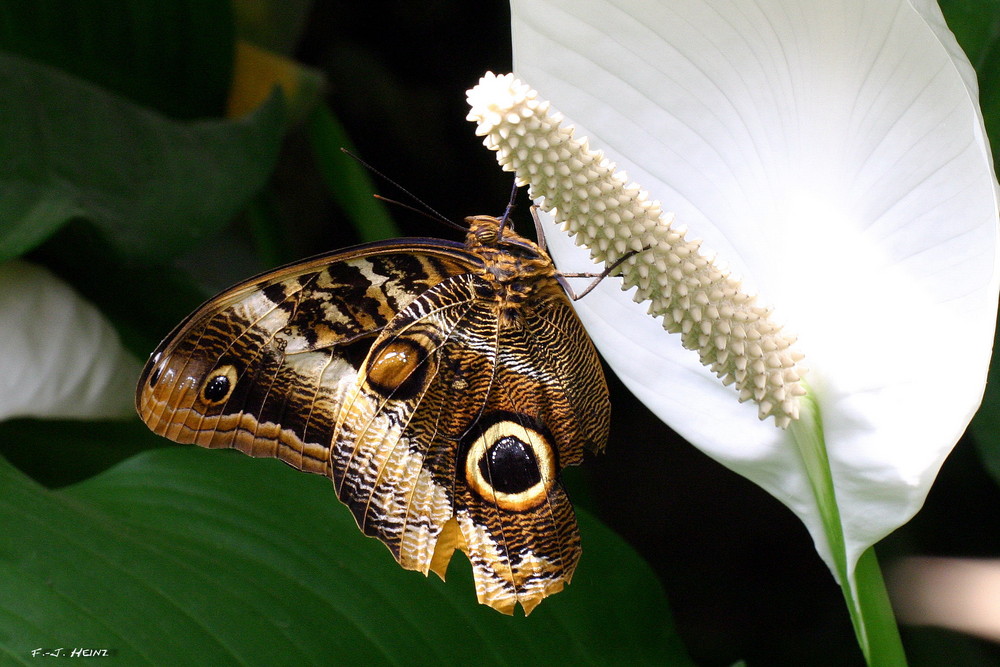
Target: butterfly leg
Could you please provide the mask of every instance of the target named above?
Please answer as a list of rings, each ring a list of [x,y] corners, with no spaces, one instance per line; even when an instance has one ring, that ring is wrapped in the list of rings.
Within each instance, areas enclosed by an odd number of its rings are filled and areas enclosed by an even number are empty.
[[[561,272],[556,275],[557,280],[566,292],[570,299],[574,301],[581,299],[591,292],[600,282],[610,275],[623,263],[641,251],[632,250],[628,252],[599,273],[591,272]],[[569,284],[566,278],[595,278],[581,293],[577,294]],[[649,248],[643,248],[644,251]]]
[[[556,278],[572,301],[577,301],[590,293],[601,281],[607,277],[624,262],[638,253],[649,249],[649,245],[640,251],[632,250],[626,253],[601,272],[558,272]],[[532,204],[531,213],[535,228],[538,246],[544,251],[548,252],[543,228],[537,212],[538,207]],[[592,282],[578,295],[565,278],[595,278]]]

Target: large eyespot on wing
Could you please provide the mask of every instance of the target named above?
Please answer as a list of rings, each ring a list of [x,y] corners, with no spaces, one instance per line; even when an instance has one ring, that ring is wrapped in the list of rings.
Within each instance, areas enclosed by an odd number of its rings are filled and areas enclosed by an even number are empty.
[[[528,615],[545,597],[560,591],[571,579],[581,554],[580,539],[572,506],[557,477],[560,466],[556,444],[548,430],[531,415],[498,411],[485,413],[461,445],[460,482],[456,489],[456,523],[463,537],[461,547],[472,563],[479,602],[511,615],[518,602]]]
[[[603,447],[609,408],[598,357],[588,348],[563,350],[563,319],[540,322],[527,307],[519,327],[504,328],[495,303],[473,276],[455,276],[416,299],[384,329],[363,366],[355,390],[345,399],[332,456],[333,477],[339,497],[350,507],[363,531],[382,540],[404,568],[443,575],[455,548],[464,551],[472,562],[479,601],[509,614],[519,602],[527,612],[569,582],[581,554],[580,540],[572,506],[557,478],[561,466],[581,460],[584,446]],[[569,387],[579,369],[594,390]],[[556,326],[536,335],[531,326]],[[552,358],[574,352],[571,360]],[[595,423],[591,434],[583,429]]]
[[[558,474],[558,454],[554,447],[554,440],[541,425],[535,425],[531,416],[514,414],[494,413],[483,418],[468,434],[462,448],[464,464],[459,464],[471,491],[481,499],[506,511],[525,512],[545,503]]]
[[[412,299],[449,276],[469,270],[468,254],[445,243],[426,240],[413,243],[375,244],[309,260],[255,277],[213,298],[187,318],[159,347],[147,364],[137,388],[136,409],[152,430],[175,441],[211,447],[234,447],[254,456],[277,457],[299,469],[328,474],[329,444],[343,396],[356,380],[359,368],[381,328]]]
[[[378,395],[398,401],[415,399],[425,388],[428,380],[434,372],[434,355],[440,342],[434,334],[428,335],[418,330],[410,329],[405,334],[395,335],[384,338],[374,345],[365,362],[365,380],[370,388]]]
[[[461,533],[451,541],[466,553],[472,563],[479,601],[510,614],[518,602],[528,614],[542,599],[561,590],[570,581],[581,556],[580,538],[572,505],[557,477],[563,466],[580,463],[584,447],[599,451],[606,442],[611,409],[599,360],[569,304],[562,298],[541,303],[528,302],[520,310],[521,326],[502,329],[498,334],[494,376],[485,410],[463,440],[456,491],[454,532]]]

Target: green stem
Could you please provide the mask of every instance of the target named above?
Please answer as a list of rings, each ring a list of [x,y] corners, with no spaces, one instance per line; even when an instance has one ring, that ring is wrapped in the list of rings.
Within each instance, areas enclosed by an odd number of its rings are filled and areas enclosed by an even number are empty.
[[[845,537],[824,437],[822,418],[818,405],[810,394],[802,402],[800,419],[792,423],[789,431],[799,448],[821,516],[824,530],[834,562],[835,574],[840,583],[860,647],[869,665],[881,667],[907,664],[898,630],[873,547],[864,551],[853,571],[848,561]]]
[[[902,666],[907,664],[898,628],[875,552],[875,547],[869,547],[861,556],[855,568],[854,575],[858,599],[857,603],[864,621],[870,649],[868,657],[869,664],[880,666]]]

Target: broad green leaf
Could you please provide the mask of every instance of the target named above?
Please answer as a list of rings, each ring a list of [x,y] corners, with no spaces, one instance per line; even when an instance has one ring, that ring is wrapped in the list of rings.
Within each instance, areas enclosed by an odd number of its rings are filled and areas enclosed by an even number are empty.
[[[4,104],[0,106],[0,222],[0,261],[29,251],[69,219],[81,217],[93,223],[115,246],[133,256],[162,259],[177,254],[227,223],[264,184],[275,161],[283,128],[281,101],[277,96],[253,114],[234,121],[175,122],[57,70],[15,56],[0,54],[0,87],[4,92]]]
[[[90,420],[46,418],[42,419],[20,418],[0,421],[0,455],[35,480],[48,487],[60,487],[83,481],[144,450],[173,446],[171,442],[153,433],[138,419]]]
[[[0,50],[21,55],[58,68],[121,94],[142,105],[156,109],[172,117],[187,119],[222,115],[224,108],[233,65],[234,31],[232,10],[228,0],[174,0],[168,3],[157,0],[34,0],[29,3],[18,0],[1,0],[0,5]]]
[[[140,359],[145,359],[162,338],[200,303],[210,296],[210,292],[186,271],[165,262],[153,262],[127,255],[128,249],[118,250],[90,224],[73,221],[63,227],[50,239],[29,255],[30,259],[50,268],[96,305],[112,322],[126,347]],[[254,273],[256,267],[247,269],[243,277],[248,277]],[[93,270],[97,259],[100,263],[100,271]]]
[[[468,562],[456,557],[447,583],[399,569],[383,546],[361,534],[325,479],[304,475],[278,463],[192,448],[170,448],[143,453],[85,482],[55,492],[44,489],[2,460],[0,467],[0,624],[0,658],[26,663],[34,647],[81,646],[112,649],[122,664],[689,664],[673,628],[661,588],[645,563],[615,535],[588,516],[580,516],[585,552],[574,582],[563,592],[547,600],[529,617],[507,617],[476,604]]]

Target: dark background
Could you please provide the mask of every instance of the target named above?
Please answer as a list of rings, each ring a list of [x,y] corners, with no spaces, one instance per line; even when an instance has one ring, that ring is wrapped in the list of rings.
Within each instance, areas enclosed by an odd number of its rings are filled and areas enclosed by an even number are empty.
[[[742,658],[750,664],[863,664],[841,593],[798,518],[764,491],[704,456],[649,413],[610,375],[614,423],[607,453],[569,475],[574,499],[593,510],[633,545],[656,568],[670,600],[681,635],[696,663],[726,665]],[[363,158],[452,220],[473,214],[498,214],[506,203],[512,182],[466,120],[465,93],[485,71],[505,72],[511,69],[508,5],[503,1],[317,3],[307,18],[296,58],[325,72],[330,87],[327,98]],[[980,465],[971,442],[964,438],[950,457],[919,516],[879,546],[884,571],[900,555],[994,556],[999,553],[1000,491]],[[287,216],[294,216],[300,236],[292,241],[292,252],[302,256],[350,244],[357,240],[304,166],[312,159],[303,137],[291,134],[275,178]],[[902,629],[911,664],[936,664],[968,658],[972,664],[1000,664],[996,646],[947,632]],[[448,230],[403,209],[394,209],[394,217],[406,235],[452,236]],[[379,182],[380,193],[405,200],[390,184]],[[519,225],[525,234],[532,228],[522,205]]]

